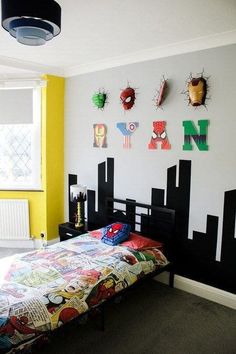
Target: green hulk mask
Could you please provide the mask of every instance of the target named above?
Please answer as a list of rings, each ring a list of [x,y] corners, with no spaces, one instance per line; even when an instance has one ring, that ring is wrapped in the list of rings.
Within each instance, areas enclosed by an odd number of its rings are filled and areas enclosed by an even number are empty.
[[[107,96],[106,93],[104,93],[98,92],[100,93],[96,93],[92,96],[92,100],[95,106],[99,109],[100,109],[104,108],[104,104],[105,106]]]

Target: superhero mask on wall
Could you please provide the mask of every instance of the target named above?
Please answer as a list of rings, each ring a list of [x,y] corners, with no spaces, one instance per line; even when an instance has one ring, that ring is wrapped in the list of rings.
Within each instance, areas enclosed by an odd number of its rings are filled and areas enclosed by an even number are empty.
[[[208,90],[208,86],[207,82],[209,78],[209,77],[204,76],[204,71],[202,71],[201,76],[197,77],[192,77],[192,74],[190,73],[189,77],[186,81],[186,90],[182,91],[181,93],[186,95],[187,97],[188,103],[196,108],[202,105],[206,107],[206,100],[210,98],[208,97],[207,96]]]
[[[135,93],[135,89],[131,88],[132,87],[128,87],[122,91],[120,95],[121,102],[123,106],[124,110],[130,110],[133,106],[135,102],[136,97]]]
[[[107,94],[103,91],[102,93],[99,89],[99,92],[95,93],[92,97],[92,101],[96,108],[97,107],[99,109],[103,109],[105,105],[107,98]]]
[[[198,78],[192,78],[188,85],[189,103],[193,106],[197,106],[204,105],[205,103],[206,96],[207,90],[207,85],[206,80],[202,77]]]
[[[167,93],[167,80],[166,80],[163,75],[163,79],[161,80],[160,87],[155,96],[153,100],[155,103],[156,108],[162,108],[162,104],[164,101],[166,97]]]

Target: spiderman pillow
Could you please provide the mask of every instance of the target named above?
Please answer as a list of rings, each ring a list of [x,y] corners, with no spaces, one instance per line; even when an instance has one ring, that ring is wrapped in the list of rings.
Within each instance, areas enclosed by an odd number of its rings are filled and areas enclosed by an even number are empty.
[[[107,226],[102,229],[102,236],[101,238],[102,242],[103,242],[109,245],[114,246],[128,239],[131,227],[129,224],[125,224],[117,222]]]

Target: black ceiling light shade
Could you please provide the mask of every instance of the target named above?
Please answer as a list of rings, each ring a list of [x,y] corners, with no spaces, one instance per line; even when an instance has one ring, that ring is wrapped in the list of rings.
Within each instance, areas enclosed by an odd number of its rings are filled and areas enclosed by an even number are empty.
[[[21,43],[26,45],[35,46],[43,45],[44,44],[59,34],[61,30],[61,7],[56,1],[52,0],[2,0],[2,27],[7,31]]]

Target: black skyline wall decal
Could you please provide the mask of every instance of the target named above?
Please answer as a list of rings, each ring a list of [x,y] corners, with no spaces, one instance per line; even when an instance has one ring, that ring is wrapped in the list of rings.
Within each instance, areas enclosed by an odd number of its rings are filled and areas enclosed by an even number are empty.
[[[192,239],[188,239],[189,229],[189,219],[191,188],[191,160],[179,160],[179,175],[178,188],[176,185],[176,179],[177,169],[176,165],[167,169],[167,186],[166,191],[164,189],[152,188],[151,199],[151,204],[155,206],[164,206],[165,194],[166,193],[166,207],[176,210],[176,234],[175,238],[176,260],[176,273],[182,276],[216,287],[236,294],[236,238],[234,237],[235,229],[236,201],[236,190],[226,191],[224,196],[223,221],[221,260],[217,262],[215,258],[216,254],[218,227],[218,216],[210,215],[206,215],[206,232],[193,231]],[[106,208],[106,197],[114,197],[114,158],[108,158],[106,163],[104,162],[98,165],[98,211],[95,210],[95,204],[96,192],[92,190],[88,190],[88,218],[91,229],[103,226],[106,222],[105,212]]]
[[[98,166],[98,211],[95,210],[95,204],[96,192],[93,190],[87,190],[87,206],[88,206],[87,210],[89,226],[90,230],[106,224],[106,203],[107,197],[113,198],[114,194],[114,158],[107,158],[107,162],[100,163]]]

